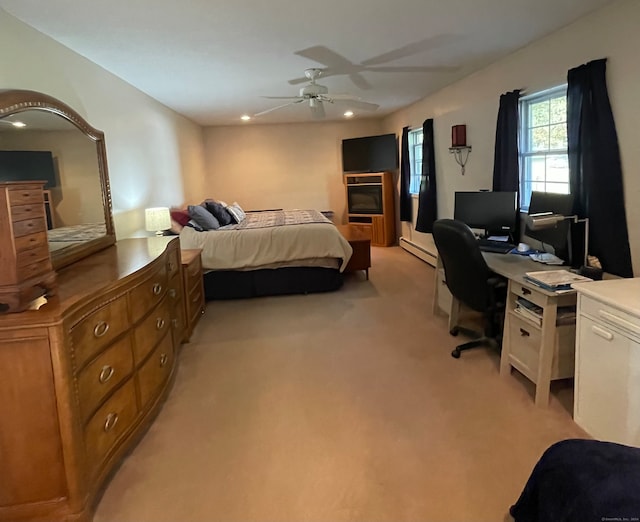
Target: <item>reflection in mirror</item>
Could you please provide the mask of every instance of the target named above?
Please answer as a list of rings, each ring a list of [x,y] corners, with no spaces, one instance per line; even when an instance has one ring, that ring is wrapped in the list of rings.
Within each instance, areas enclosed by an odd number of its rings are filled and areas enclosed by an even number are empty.
[[[111,244],[115,241],[111,212],[111,201],[106,166],[106,158],[102,133],[91,127],[76,113],[62,103],[47,96],[29,91],[0,91],[0,181],[13,181],[29,179],[47,180],[45,187],[45,208],[47,215],[48,236],[53,265],[57,269]],[[21,99],[23,103],[16,103],[16,97]]]

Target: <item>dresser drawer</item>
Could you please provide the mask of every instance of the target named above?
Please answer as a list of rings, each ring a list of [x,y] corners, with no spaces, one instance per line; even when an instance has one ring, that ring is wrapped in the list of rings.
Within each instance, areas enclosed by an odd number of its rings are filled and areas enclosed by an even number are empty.
[[[129,297],[131,316],[131,322],[134,323],[140,320],[148,311],[156,306],[161,300],[166,292],[167,286],[167,265],[164,261],[164,259],[160,259],[155,268],[152,274],[141,283],[130,291]]]
[[[22,266],[30,263],[48,261],[50,254],[48,245],[46,242],[37,245],[33,247],[22,250],[18,250],[16,258],[17,260],[18,273],[20,274]],[[49,270],[51,267],[46,263],[47,266],[43,266],[43,270]]]
[[[201,257],[197,256],[189,264],[184,267],[185,281],[187,289],[190,290],[194,285],[199,284],[203,276],[202,271]]]
[[[171,328],[170,308],[168,299],[165,299],[135,328],[134,335],[135,344],[134,349],[134,357],[137,365],[141,364],[160,340]]]
[[[142,412],[157,395],[163,383],[165,383],[172,370],[174,362],[174,353],[171,335],[167,335],[145,363],[138,371],[137,375],[140,395],[140,408]]]
[[[197,320],[197,316],[201,314],[203,310],[204,301],[204,297],[202,287],[202,282],[198,280],[198,283],[195,287],[191,288],[190,292],[187,297],[187,311],[189,322],[193,323]]]
[[[129,380],[96,412],[86,425],[85,432],[85,447],[88,467],[91,473],[98,470],[108,453],[127,432],[136,418],[137,410],[134,380]]]
[[[14,222],[32,218],[43,217],[44,215],[44,208],[42,204],[30,204],[26,205],[19,205],[11,207],[11,215]]]
[[[177,248],[171,248],[167,253],[167,267],[168,279],[170,279],[176,275],[180,273],[180,250]]]
[[[30,204],[44,203],[43,191],[40,188],[36,189],[26,189],[19,189],[9,190],[8,194],[9,203],[11,207]]]
[[[184,339],[186,327],[186,320],[183,296],[182,279],[180,273],[176,273],[169,283],[168,296],[171,313],[171,321],[172,333],[174,341],[174,346],[179,346]]]
[[[17,273],[18,277],[22,282],[30,278],[49,272],[51,270],[51,266],[47,258],[47,262],[43,263],[42,260],[33,262],[30,262],[30,264],[22,264],[18,265],[17,269]]]
[[[640,340],[640,318],[617,309],[607,304],[582,294],[580,296],[580,313],[589,316],[594,319],[607,325],[617,327],[628,333],[637,340]]]
[[[509,331],[511,351],[510,352],[511,364],[520,371],[528,378],[536,383],[537,378],[538,366],[541,341],[541,330],[518,316],[512,311],[509,317]],[[555,330],[554,349],[551,376],[551,380],[573,377],[574,373],[575,335],[575,324],[557,326]]]
[[[42,231],[35,233],[31,234],[22,236],[15,239],[15,244],[16,252],[20,252],[40,245],[48,249],[48,240],[46,231]]]
[[[92,414],[95,409],[108,393],[116,387],[133,372],[133,359],[130,336],[126,336],[107,349],[84,369],[77,378],[78,384],[78,395],[83,421]]]
[[[19,237],[40,232],[46,231],[46,221],[44,217],[39,217],[37,218],[28,219],[20,221],[14,223],[13,229],[15,237]]]
[[[70,330],[71,346],[76,369],[80,368],[90,359],[122,333],[127,330],[129,325],[127,315],[127,301],[124,294],[109,302],[99,305],[95,308],[89,308],[86,313]]]

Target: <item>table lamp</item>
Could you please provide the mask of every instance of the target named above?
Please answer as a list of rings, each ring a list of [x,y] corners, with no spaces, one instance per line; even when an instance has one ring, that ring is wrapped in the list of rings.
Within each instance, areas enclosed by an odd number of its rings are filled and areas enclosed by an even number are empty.
[[[147,231],[155,232],[156,236],[162,236],[165,230],[171,229],[171,217],[169,208],[165,207],[154,207],[145,209],[145,227]]]
[[[542,213],[528,214],[525,218],[525,222],[528,228],[533,231],[547,229],[555,227],[561,222],[565,220],[570,220],[574,223],[584,223],[584,232],[585,236],[584,245],[583,266],[587,266],[588,245],[589,233],[589,218],[580,218],[576,215],[571,215],[567,216],[550,212],[544,212]]]

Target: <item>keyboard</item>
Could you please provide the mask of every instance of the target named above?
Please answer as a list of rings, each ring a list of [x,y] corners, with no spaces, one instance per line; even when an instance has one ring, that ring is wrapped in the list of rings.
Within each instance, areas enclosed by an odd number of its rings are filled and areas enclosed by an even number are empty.
[[[506,254],[516,247],[513,244],[501,241],[491,240],[481,238],[477,240],[481,251],[486,252]]]

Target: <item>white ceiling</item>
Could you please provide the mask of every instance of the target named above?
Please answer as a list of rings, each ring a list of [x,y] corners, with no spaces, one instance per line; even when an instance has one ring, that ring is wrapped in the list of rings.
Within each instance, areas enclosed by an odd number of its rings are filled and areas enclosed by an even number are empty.
[[[81,54],[166,105],[202,125],[239,124],[242,113],[253,114],[287,102],[262,98],[262,96],[296,96],[302,84],[291,85],[288,81],[303,77],[305,68],[326,66],[309,57],[324,58],[332,51],[343,58],[342,71],[361,72],[355,76],[358,86],[345,74],[321,77],[319,82],[329,88],[329,94],[349,94],[381,106],[375,113],[356,113],[356,117],[380,116],[412,103],[470,73],[614,0],[239,0],[228,2],[209,0],[111,0],[99,2],[83,0],[0,0],[0,7],[17,18]],[[307,102],[264,114],[253,121],[267,123],[312,121]],[[435,67],[417,72],[378,72],[371,67]],[[347,104],[325,105],[328,120],[341,118]],[[318,45],[320,49],[295,54]],[[331,65],[337,65],[335,53]]]

